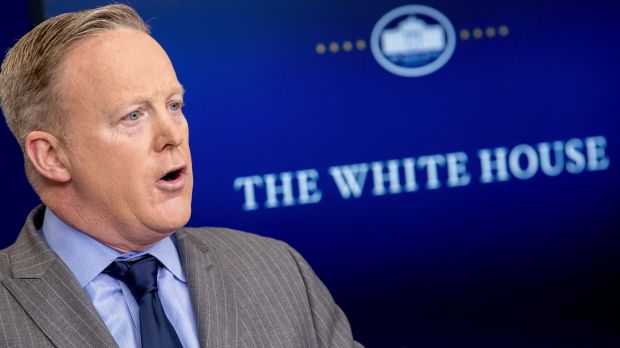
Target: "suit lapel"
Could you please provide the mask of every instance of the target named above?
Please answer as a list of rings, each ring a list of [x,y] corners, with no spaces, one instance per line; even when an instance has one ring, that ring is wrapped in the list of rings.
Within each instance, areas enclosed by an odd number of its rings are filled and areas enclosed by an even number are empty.
[[[116,347],[116,343],[105,325],[101,320],[91,302],[73,275],[64,263],[58,259],[56,255],[39,236],[36,231],[37,221],[39,226],[43,215],[44,207],[38,206],[30,215],[16,242],[9,252],[13,278],[5,278],[2,283],[15,298],[29,315],[35,323],[56,346],[61,347],[69,346],[88,347]]]
[[[182,230],[176,233],[180,255],[188,281],[197,326],[199,331],[201,346],[206,347],[232,347],[237,346],[238,323],[236,293],[228,276],[222,269],[222,265],[215,254],[204,242]]]

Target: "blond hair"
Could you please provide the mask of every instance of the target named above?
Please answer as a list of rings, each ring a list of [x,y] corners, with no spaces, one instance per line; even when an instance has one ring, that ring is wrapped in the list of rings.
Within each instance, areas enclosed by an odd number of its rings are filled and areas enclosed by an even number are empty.
[[[26,136],[32,131],[39,130],[52,132],[62,140],[67,134],[63,126],[66,122],[62,118],[60,95],[57,87],[58,81],[58,69],[63,57],[73,45],[85,38],[116,29],[127,28],[149,33],[149,28],[135,10],[124,4],[114,4],[89,10],[67,13],[47,19],[25,35],[9,50],[2,64],[0,74],[0,104],[9,128],[17,140],[24,155],[26,174],[33,188],[37,191],[38,174],[29,162],[24,148]]]

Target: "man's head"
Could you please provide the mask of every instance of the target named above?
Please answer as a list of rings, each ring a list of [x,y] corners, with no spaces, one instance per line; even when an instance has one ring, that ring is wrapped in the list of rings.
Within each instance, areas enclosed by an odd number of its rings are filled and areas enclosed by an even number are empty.
[[[129,6],[111,5],[93,10],[66,14],[49,19],[24,36],[7,54],[0,75],[0,101],[8,123],[24,152],[28,177],[42,200],[67,222],[108,245],[120,250],[143,249],[185,224],[189,218],[193,180],[187,123],[182,112],[183,89],[165,52],[150,36],[142,19]]]

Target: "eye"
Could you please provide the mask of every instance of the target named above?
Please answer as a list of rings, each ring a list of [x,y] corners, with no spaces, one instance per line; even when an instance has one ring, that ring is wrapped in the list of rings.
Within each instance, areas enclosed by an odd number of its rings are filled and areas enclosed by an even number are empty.
[[[133,111],[126,115],[125,118],[131,121],[135,121],[139,119],[141,116],[140,112],[136,110],[137,111]]]
[[[173,111],[179,111],[182,107],[182,102],[176,101],[169,104],[169,108]]]

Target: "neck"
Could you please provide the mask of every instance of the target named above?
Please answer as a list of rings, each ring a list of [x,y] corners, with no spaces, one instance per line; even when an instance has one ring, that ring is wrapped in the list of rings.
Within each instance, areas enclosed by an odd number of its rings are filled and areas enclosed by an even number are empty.
[[[43,203],[60,219],[65,223],[74,229],[89,236],[104,245],[114,250],[124,254],[130,252],[137,252],[144,251],[170,235],[175,231],[159,232],[149,230],[145,228],[139,229],[132,226],[121,225],[112,219],[106,218],[99,215],[94,215],[85,214],[83,210],[78,210],[71,206],[60,207],[57,205],[50,205],[46,202]]]

